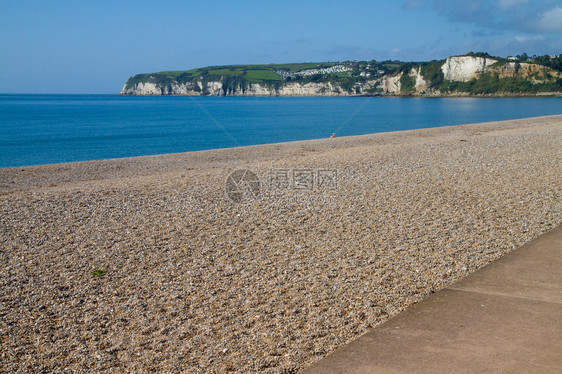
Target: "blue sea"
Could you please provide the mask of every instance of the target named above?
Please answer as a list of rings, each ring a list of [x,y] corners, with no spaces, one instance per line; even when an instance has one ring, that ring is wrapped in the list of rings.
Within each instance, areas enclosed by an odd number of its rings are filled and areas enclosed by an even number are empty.
[[[388,98],[378,97],[328,98],[316,97],[312,98],[186,97],[132,97],[108,95],[16,95],[0,94],[0,168],[182,152],[329,137],[333,133],[343,136],[521,118],[557,114],[562,114],[562,98]]]

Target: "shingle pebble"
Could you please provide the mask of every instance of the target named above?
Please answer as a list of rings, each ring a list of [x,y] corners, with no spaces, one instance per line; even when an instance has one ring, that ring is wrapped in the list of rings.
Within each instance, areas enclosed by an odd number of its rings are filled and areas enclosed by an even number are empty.
[[[76,372],[256,372],[295,373],[420,300],[561,223],[562,161],[562,115],[532,119],[202,152],[0,170],[0,372],[47,372],[68,370]],[[273,169],[338,170],[337,189],[268,190],[239,204],[230,200],[223,189],[229,173],[238,169],[249,169],[265,181]]]

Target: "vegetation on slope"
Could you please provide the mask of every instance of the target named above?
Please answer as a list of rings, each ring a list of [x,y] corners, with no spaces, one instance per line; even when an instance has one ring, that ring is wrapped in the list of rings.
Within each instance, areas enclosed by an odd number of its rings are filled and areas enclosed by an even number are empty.
[[[197,81],[197,79],[202,78],[207,81],[217,81],[223,79],[238,80],[241,82],[274,82],[281,81],[280,76],[274,70],[285,70],[291,72],[295,72],[307,69],[321,68],[325,68],[336,65],[338,63],[297,63],[293,64],[248,65],[215,66],[182,71],[164,71],[156,73],[142,74],[136,75],[127,81],[126,88],[130,88],[140,82],[149,82],[164,85],[175,83],[183,84]]]
[[[404,72],[400,79],[401,87],[401,93],[406,94],[413,93],[415,90],[415,86],[416,82],[415,78],[408,74],[408,73]]]
[[[444,75],[441,69],[442,65],[444,64],[445,60],[434,60],[430,62],[425,62],[421,64],[421,74],[424,79],[429,83],[429,88],[434,88],[439,87],[442,83],[444,79]]]
[[[439,90],[444,93],[466,93],[476,95],[501,94],[535,94],[541,92],[562,92],[562,78],[553,79],[546,81],[541,81],[537,80],[534,84],[532,80],[516,77],[499,78],[498,73],[486,73],[472,79],[467,82],[451,81],[444,81],[439,86]]]

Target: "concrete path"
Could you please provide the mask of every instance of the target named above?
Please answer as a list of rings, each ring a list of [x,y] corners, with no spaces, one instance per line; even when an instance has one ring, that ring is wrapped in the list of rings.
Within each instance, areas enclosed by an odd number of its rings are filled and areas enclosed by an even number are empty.
[[[318,362],[303,372],[309,373],[562,373],[562,225],[554,229],[445,289],[436,293]]]

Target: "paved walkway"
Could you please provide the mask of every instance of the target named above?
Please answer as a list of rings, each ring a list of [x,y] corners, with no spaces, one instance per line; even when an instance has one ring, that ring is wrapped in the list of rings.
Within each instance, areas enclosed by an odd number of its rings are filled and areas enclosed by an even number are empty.
[[[320,361],[304,372],[307,373],[562,373],[562,225],[554,229],[447,288],[434,294]]]

